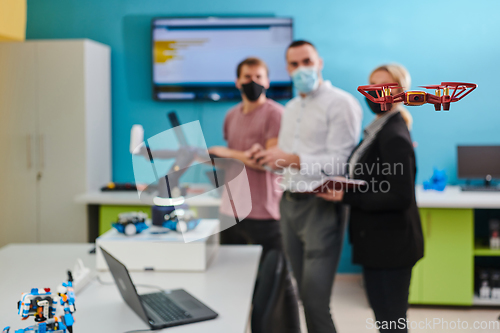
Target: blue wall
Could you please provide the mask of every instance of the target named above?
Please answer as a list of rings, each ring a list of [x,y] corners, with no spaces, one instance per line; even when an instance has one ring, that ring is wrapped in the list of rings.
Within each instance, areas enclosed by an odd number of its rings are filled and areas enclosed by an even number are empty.
[[[313,0],[309,1],[271,0],[238,1],[234,0],[42,0],[28,0],[27,39],[60,38],[88,38],[110,45],[112,49],[112,93],[113,179],[118,182],[133,181],[131,159],[128,151],[130,127],[136,123],[143,124],[146,138],[164,130],[168,124],[165,117],[165,111],[177,110],[182,122],[200,120],[208,145],[223,144],[221,128],[225,111],[235,103],[194,102],[172,103],[155,102],[151,99],[150,48],[150,19],[154,16],[218,15],[274,15],[294,18],[295,39],[308,39],[316,45],[325,62],[324,77],[337,86],[350,92],[362,102],[365,115],[364,126],[373,118],[355,88],[367,82],[367,74],[380,63],[397,62],[405,65],[412,75],[412,87],[449,81],[476,82],[480,87],[461,102],[453,104],[450,112],[435,113],[431,105],[409,108],[414,117],[413,139],[419,144],[416,149],[419,169],[418,183],[431,176],[433,166],[446,169],[452,183],[456,183],[456,144],[500,144],[500,113],[495,99],[498,93],[500,50],[500,22],[499,18],[500,2],[494,0],[477,2],[464,0],[403,2]],[[356,270],[349,265],[350,249],[344,251],[340,271]]]

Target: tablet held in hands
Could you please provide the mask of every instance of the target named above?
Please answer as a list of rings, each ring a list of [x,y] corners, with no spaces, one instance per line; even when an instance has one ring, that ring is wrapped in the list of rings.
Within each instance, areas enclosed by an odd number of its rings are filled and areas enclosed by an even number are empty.
[[[296,191],[302,193],[311,193],[309,194],[326,193],[335,190],[339,191],[349,189],[354,189],[367,186],[369,184],[363,180],[349,179],[344,177],[338,176],[329,177],[323,178],[321,182],[311,182],[308,187],[303,190],[305,191]]]

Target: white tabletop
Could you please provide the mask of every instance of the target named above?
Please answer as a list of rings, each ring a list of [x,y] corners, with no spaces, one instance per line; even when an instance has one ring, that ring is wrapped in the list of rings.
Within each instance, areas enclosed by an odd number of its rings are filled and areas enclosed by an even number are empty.
[[[447,186],[443,192],[431,190],[424,190],[420,184],[416,189],[416,195],[417,205],[422,208],[487,208],[491,209],[500,208],[500,192],[475,192],[461,191],[459,186]],[[76,199],[77,202],[89,204],[118,205],[146,205],[139,198],[136,192],[90,192],[78,196]],[[221,202],[220,198],[215,197],[208,195],[199,195],[189,199],[190,206],[219,206]],[[150,199],[152,205],[153,196]]]
[[[244,333],[248,322],[252,296],[261,250],[261,246],[221,246],[219,252],[207,271],[202,273],[173,272],[169,273],[149,272],[131,272],[134,283],[152,285],[167,289],[183,288],[218,313],[219,317],[213,320],[169,328],[168,332],[177,333]],[[50,287],[53,291],[66,277],[66,269],[72,268],[77,258],[81,258],[86,266],[95,271],[95,256],[87,253],[94,245],[86,244],[23,244],[10,245],[0,249],[0,328],[11,326],[12,330],[24,328],[33,324],[32,318],[22,322],[17,314],[16,306],[23,292],[28,292],[33,288]],[[149,328],[123,301],[115,285],[103,285],[95,280],[77,295],[74,331],[79,332],[103,332],[110,333]],[[113,281],[110,273],[98,273],[102,280],[108,282]],[[154,289],[139,287],[137,292],[142,293],[154,292]]]
[[[493,209],[500,208],[500,192],[479,192],[461,191],[460,186],[447,186],[444,191],[424,190],[422,186],[417,186],[416,195],[417,205],[421,208],[480,208]]]
[[[120,191],[106,192],[96,191],[94,192],[89,192],[78,195],[75,199],[75,202],[87,204],[110,205],[153,205],[153,201],[154,195],[144,196],[141,201],[136,191]],[[190,206],[205,207],[216,207],[220,206],[221,200],[220,198],[205,193],[204,195],[188,196],[189,204]]]

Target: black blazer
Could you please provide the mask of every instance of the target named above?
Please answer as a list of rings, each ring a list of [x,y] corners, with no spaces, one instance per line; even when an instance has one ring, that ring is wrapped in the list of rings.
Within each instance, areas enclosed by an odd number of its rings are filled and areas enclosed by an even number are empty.
[[[378,133],[372,144],[362,155],[354,167],[354,174],[353,178],[365,180],[369,183],[367,190],[346,190],[343,201],[351,206],[350,225],[350,239],[353,246],[353,262],[371,268],[410,268],[423,256],[423,238],[419,213],[416,203],[415,190],[416,162],[411,138],[405,122],[399,113],[391,117]]]

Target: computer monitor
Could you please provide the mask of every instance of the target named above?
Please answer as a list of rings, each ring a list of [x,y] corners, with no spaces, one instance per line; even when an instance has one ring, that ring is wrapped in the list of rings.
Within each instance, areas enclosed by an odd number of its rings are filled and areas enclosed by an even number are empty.
[[[269,71],[270,87],[266,92],[268,97],[275,99],[288,99],[292,97],[292,83],[286,69],[285,52],[293,38],[292,19],[273,17],[200,17],[196,18],[156,18],[152,20],[152,64],[153,98],[157,100],[225,100],[240,99],[240,93],[235,86],[237,64],[249,57],[258,57],[267,64]]]
[[[467,179],[484,179],[487,181],[486,185],[488,185],[492,178],[500,178],[500,146],[457,146],[457,157],[458,161],[457,165],[458,171],[458,178]]]

